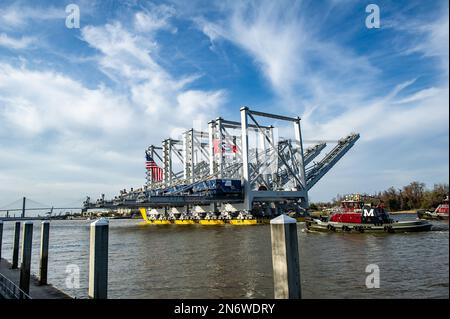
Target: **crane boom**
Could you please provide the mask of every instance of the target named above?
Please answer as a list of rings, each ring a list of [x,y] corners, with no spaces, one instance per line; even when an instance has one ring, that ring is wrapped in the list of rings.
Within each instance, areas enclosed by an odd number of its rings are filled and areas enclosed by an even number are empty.
[[[360,135],[355,133],[348,136],[338,141],[338,144],[319,162],[314,164],[306,173],[307,177],[307,181],[306,185],[308,190],[312,188],[341,158],[345,155],[350,148],[352,148],[356,141],[359,139]]]

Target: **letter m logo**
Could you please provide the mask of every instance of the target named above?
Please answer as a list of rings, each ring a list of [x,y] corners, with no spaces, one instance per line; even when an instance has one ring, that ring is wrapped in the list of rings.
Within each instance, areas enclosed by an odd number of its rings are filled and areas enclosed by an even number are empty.
[[[371,208],[369,212],[367,209],[364,209],[364,216],[374,216],[374,210],[372,209]]]

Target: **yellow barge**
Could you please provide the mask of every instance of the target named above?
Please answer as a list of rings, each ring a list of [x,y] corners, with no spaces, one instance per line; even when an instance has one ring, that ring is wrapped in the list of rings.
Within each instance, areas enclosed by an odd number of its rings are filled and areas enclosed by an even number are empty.
[[[223,225],[227,224],[234,225],[261,225],[270,223],[271,218],[263,218],[241,219],[148,219],[146,208],[138,208],[141,214],[145,224],[158,225],[191,225],[195,224],[204,225]],[[299,222],[304,222],[306,218],[302,217],[298,217],[295,219]]]

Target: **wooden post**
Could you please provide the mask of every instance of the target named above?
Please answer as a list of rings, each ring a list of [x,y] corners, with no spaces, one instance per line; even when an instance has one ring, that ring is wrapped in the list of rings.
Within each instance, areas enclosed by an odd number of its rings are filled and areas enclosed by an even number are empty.
[[[41,232],[40,255],[40,274],[39,281],[40,285],[47,285],[48,261],[49,238],[49,232],[50,222],[48,221],[43,221],[41,224]]]
[[[102,218],[90,224],[90,245],[89,268],[89,285],[88,294],[90,298],[101,299],[107,299],[108,269],[108,240],[109,224],[107,219]]]
[[[28,221],[23,223],[22,251],[21,265],[20,270],[20,281],[19,286],[21,290],[27,294],[29,294],[30,282],[30,272],[32,252],[32,245],[33,225],[33,221]]]
[[[15,225],[14,241],[13,246],[13,250],[12,269],[17,269],[18,267],[19,248],[20,240],[20,226],[21,228],[20,222],[16,222]]]
[[[0,220],[0,261],[2,257],[2,246],[3,230],[3,222],[4,221]]]
[[[26,197],[23,197],[22,213],[21,216],[23,218],[25,218],[25,211],[26,201]]]
[[[274,295],[275,299],[301,299],[301,294],[300,273],[299,262],[298,241],[296,220],[283,214],[275,218],[270,221],[271,227],[272,253],[274,284]]]

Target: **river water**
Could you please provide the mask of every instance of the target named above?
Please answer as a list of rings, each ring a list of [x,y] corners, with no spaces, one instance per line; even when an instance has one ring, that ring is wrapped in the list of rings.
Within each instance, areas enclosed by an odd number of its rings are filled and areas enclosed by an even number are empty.
[[[270,229],[268,225],[261,226],[143,225],[140,220],[111,220],[109,242],[109,298],[273,298],[273,288]],[[298,224],[302,293],[305,298],[449,298],[449,223],[436,221],[432,231],[419,233],[391,234],[366,234],[310,233],[305,231],[303,222]],[[76,298],[87,298],[89,235],[89,221],[51,221],[48,282]],[[5,222],[3,240],[3,258],[12,259],[13,222]],[[380,288],[366,288],[366,267],[369,263],[378,265],[380,272]],[[32,273],[37,274],[39,249],[40,222],[34,222]],[[415,216],[397,216],[393,219],[411,219]],[[77,273],[79,273],[79,286],[77,287]]]

